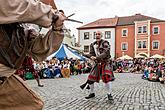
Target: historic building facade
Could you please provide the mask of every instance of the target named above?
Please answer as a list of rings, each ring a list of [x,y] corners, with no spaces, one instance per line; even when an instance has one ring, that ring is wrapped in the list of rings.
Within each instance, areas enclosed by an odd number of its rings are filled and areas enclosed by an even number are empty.
[[[165,47],[165,43],[164,45],[165,39],[165,31],[164,33],[165,27],[165,21],[155,18],[139,14],[136,14],[136,15],[124,17],[119,17],[118,22],[116,28],[116,41],[119,41],[117,42],[116,43],[116,57],[120,57],[123,55],[128,55],[132,57],[136,57],[140,55],[142,56],[149,57],[155,54],[164,55]]]
[[[90,48],[90,44],[95,41],[95,35],[96,31],[101,31],[102,33],[102,38],[107,40],[110,44],[111,51],[110,52],[112,58],[116,57],[115,56],[115,35],[116,37],[115,32],[115,27],[117,23],[117,19],[119,18],[107,18],[103,19],[100,19],[88,24],[78,28],[77,27],[79,36],[78,38],[78,42],[80,46],[80,50],[84,50],[84,52],[88,53]]]
[[[124,55],[128,55],[132,57],[135,57],[140,55],[142,56],[149,57],[155,54],[164,55],[165,55],[165,21],[155,18],[139,14],[134,14],[136,15],[121,17],[110,18],[100,19],[98,20],[78,28],[77,27],[79,34],[78,40],[81,47],[85,52],[89,52],[89,44],[94,41],[95,32],[98,30],[102,31],[103,35],[103,38],[108,40],[110,42],[111,46],[111,54],[112,58],[116,58],[120,57]]]

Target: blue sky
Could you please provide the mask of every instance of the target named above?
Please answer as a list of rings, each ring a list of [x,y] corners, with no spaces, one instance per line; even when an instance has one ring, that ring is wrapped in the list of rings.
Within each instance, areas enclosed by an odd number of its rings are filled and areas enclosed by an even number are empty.
[[[76,35],[76,37],[78,32],[76,28],[88,23],[89,23],[101,18],[112,18],[116,16],[129,16],[133,15],[137,13],[141,13],[141,14],[157,18],[165,20],[165,0],[55,0],[55,2],[58,8],[64,10],[66,15],[71,15],[69,14],[75,13],[75,15],[71,17],[73,18],[84,22],[84,24],[75,23],[71,22],[65,22],[66,26],[66,27],[71,29],[71,33]]]

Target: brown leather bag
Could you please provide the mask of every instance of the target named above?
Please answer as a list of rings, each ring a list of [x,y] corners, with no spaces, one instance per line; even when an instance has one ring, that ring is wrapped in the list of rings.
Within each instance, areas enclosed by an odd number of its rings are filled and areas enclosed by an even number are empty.
[[[0,110],[42,110],[44,102],[43,104],[43,102],[38,95],[33,92],[24,82],[21,78],[15,75],[13,75],[8,78],[2,83],[0,83]]]

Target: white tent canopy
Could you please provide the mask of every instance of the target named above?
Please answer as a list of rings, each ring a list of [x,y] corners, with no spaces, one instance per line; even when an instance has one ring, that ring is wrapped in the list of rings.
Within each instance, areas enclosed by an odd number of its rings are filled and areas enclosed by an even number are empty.
[[[144,56],[140,55],[136,55],[135,58],[147,58]]]
[[[161,55],[157,54],[154,55],[149,58],[156,58],[163,59],[164,58],[165,60],[165,57]]]
[[[127,55],[125,55],[116,59],[120,59],[123,60],[126,59],[133,59],[133,58]]]

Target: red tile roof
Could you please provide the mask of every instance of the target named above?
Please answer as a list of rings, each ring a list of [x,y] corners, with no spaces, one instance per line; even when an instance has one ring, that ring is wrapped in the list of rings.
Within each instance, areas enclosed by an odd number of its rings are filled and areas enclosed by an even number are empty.
[[[117,25],[118,18],[102,18],[104,19],[99,19],[93,22],[87,24],[76,29],[81,29],[94,28],[100,28],[113,27]]]
[[[152,24],[154,22],[165,22],[164,20],[162,20],[155,18],[143,15],[140,14],[136,14],[132,16],[120,17],[119,17],[117,25],[119,26],[124,25],[134,25],[134,22],[137,21],[150,20],[151,20]]]
[[[95,21],[82,26],[77,28],[78,29],[84,29],[99,28],[113,27],[117,26],[130,25],[134,25],[135,20],[136,21],[151,20],[152,24],[154,22],[165,22],[165,20],[161,20],[156,18],[151,17],[139,14],[136,14],[132,16],[119,17],[111,18],[107,18],[99,19]]]

